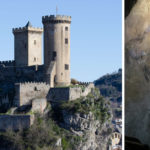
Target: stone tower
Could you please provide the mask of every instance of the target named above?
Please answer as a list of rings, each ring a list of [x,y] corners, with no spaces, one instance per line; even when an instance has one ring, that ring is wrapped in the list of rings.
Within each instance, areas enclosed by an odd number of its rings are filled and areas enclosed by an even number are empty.
[[[44,26],[44,61],[46,77],[46,81],[51,87],[58,86],[66,86],[70,84],[70,30],[71,18],[70,16],[50,15],[52,16],[46,16],[42,17],[42,21]]]
[[[36,28],[32,27],[31,23],[29,22],[28,22],[25,27],[19,28],[14,28],[13,30],[14,38],[15,52],[14,57],[15,55],[15,60],[16,66],[24,66],[41,65],[42,63],[42,35],[43,29],[41,28]]]

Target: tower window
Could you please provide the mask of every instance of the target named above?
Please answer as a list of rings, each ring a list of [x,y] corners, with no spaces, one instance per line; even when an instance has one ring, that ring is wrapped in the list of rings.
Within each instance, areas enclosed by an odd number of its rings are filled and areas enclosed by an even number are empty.
[[[56,51],[53,51],[53,60],[57,59],[56,58],[56,54],[57,55]]]
[[[65,44],[68,44],[68,38],[65,39]]]
[[[34,40],[34,45],[36,45],[36,40]]]
[[[34,61],[35,63],[36,59],[34,56]]]
[[[34,91],[38,91],[37,87],[34,87]]]
[[[68,31],[68,27],[65,27],[65,31]]]
[[[69,65],[67,64],[65,64],[65,70],[69,70]]]

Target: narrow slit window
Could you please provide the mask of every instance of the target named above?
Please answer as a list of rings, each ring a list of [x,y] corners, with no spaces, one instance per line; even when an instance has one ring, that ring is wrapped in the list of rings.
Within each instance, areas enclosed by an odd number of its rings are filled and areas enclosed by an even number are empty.
[[[69,70],[69,65],[67,64],[65,64],[65,70]]]
[[[36,45],[36,40],[34,40],[34,45]]]
[[[66,31],[68,31],[68,27],[66,25],[65,30]]]
[[[65,39],[65,44],[68,44],[68,38]]]
[[[56,55],[57,55],[56,51],[53,51],[53,60],[56,60]]]

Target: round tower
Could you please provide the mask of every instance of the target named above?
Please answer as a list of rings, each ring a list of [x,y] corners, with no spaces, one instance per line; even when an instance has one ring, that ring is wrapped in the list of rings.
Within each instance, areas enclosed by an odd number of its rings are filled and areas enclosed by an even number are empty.
[[[71,18],[70,16],[50,15],[52,16],[46,16],[42,17],[42,21],[44,26],[44,61],[46,77],[46,82],[50,84],[52,86],[50,87],[59,86],[66,86],[70,84],[70,30]]]

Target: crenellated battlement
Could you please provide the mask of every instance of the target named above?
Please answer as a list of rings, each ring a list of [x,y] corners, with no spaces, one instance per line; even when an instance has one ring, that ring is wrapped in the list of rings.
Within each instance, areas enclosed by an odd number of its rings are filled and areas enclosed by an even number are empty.
[[[15,61],[13,60],[10,60],[6,61],[0,61],[0,65],[9,66],[14,66],[15,65]]]
[[[28,27],[24,26],[26,27],[13,28],[12,31],[14,33],[23,32],[28,31],[39,32],[43,32],[43,28],[34,27],[26,26]]]
[[[26,105],[30,104],[33,99],[40,98],[46,98],[47,95],[50,88],[50,85],[49,85],[44,82],[25,82],[21,83],[16,83],[15,86],[15,92],[16,94],[14,100],[14,106],[19,106]]]
[[[80,85],[86,86],[94,83],[91,82],[78,82],[79,86]]]
[[[29,87],[34,86],[41,86],[50,87],[50,85],[45,82],[22,82],[14,84],[17,85],[24,87],[22,86],[28,86],[26,87],[31,86]]]
[[[39,32],[43,32],[43,28],[29,27],[21,27],[17,28],[13,28],[12,31],[14,33],[21,32],[30,31]]]
[[[59,15],[54,16],[56,15],[51,15],[49,16],[43,16],[42,18],[42,22],[45,23],[69,23],[70,25],[71,21],[71,16]]]

